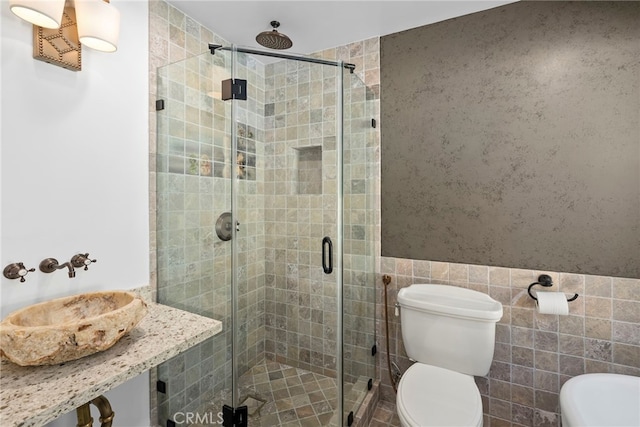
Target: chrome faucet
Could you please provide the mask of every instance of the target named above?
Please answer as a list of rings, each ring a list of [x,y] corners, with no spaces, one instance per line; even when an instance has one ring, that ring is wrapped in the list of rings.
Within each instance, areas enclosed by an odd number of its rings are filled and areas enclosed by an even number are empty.
[[[60,265],[55,258],[46,258],[39,264],[39,268],[41,272],[47,273],[51,273],[59,269],[68,268],[68,274],[69,278],[75,278],[76,274],[73,264],[70,262],[66,262]]]

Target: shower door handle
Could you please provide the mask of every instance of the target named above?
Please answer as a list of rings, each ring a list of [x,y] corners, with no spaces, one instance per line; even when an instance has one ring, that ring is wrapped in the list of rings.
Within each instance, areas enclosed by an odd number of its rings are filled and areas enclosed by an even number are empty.
[[[331,274],[333,270],[333,250],[331,238],[327,236],[322,239],[322,260],[323,270],[325,274]]]

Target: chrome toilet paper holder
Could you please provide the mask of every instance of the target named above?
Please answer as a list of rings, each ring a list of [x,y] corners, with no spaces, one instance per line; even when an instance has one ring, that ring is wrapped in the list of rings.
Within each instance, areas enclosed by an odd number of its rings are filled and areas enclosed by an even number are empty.
[[[530,284],[527,290],[528,293],[531,298],[537,301],[537,297],[533,295],[531,291],[532,287],[536,285],[540,285],[544,287],[551,287],[553,284],[552,279],[549,275],[543,274],[538,277],[538,281]],[[568,302],[575,301],[579,296],[576,292],[573,297],[567,299]]]

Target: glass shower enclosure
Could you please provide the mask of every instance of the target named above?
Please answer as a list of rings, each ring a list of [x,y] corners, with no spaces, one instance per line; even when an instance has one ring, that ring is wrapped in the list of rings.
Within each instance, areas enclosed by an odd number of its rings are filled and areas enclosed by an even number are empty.
[[[373,178],[372,96],[349,64],[303,56],[283,55],[232,46],[209,46],[211,52],[158,68],[158,96],[164,106],[157,114],[157,258],[158,302],[223,321],[223,332],[158,367],[158,378],[165,390],[158,393],[158,424],[163,426],[188,425],[240,425],[247,421],[249,426],[302,425],[350,425],[375,377],[375,324]]]

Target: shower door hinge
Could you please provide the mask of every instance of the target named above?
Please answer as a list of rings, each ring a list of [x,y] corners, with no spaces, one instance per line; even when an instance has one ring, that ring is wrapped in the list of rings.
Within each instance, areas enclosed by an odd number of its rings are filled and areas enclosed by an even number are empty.
[[[165,106],[164,100],[162,99],[157,99],[155,103],[155,107],[156,111],[159,111],[164,110]]]
[[[371,377],[368,381],[367,385],[367,389],[370,390],[372,389],[373,385],[373,380]]]
[[[371,355],[374,356],[377,354],[377,346],[378,345],[374,344],[371,349]]]
[[[353,424],[354,420],[354,415],[353,411],[351,411],[348,416],[347,422],[347,426],[351,426]]]
[[[247,80],[237,79],[228,79],[222,81],[222,100],[236,99],[241,100],[247,100]]]
[[[372,118],[371,121],[371,126],[372,128],[376,128],[377,126],[377,122],[375,118]]]
[[[225,427],[248,427],[248,410],[247,406],[241,406],[237,408],[232,407],[227,405],[223,405],[222,413],[223,417],[223,421],[222,425]]]
[[[165,394],[167,393],[167,389],[166,384],[164,381],[158,380],[156,384],[156,388],[158,392]]]

